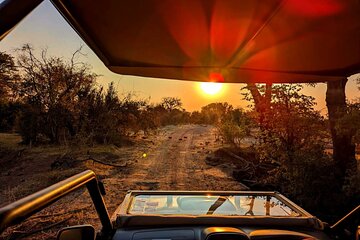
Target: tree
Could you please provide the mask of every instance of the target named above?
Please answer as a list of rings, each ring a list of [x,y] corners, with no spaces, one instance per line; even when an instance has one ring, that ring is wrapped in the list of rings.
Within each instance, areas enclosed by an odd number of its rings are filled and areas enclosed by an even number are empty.
[[[222,120],[223,117],[228,113],[233,110],[233,106],[226,102],[221,103],[219,102],[217,103],[211,103],[201,108],[201,113],[204,117],[204,119],[205,123],[210,124],[219,124]]]
[[[351,102],[347,103],[346,109],[346,113],[340,118],[335,127],[335,129],[338,134],[350,136],[352,144],[356,145],[360,143],[360,99],[358,99]]]
[[[277,167],[272,170],[267,176],[263,176],[261,181],[266,184],[270,184],[274,186],[280,191],[292,197],[305,206],[310,207],[314,205],[314,202],[318,204],[328,204],[328,198],[333,196],[335,189],[339,189],[336,179],[332,174],[334,168],[325,151],[327,132],[324,119],[319,112],[314,110],[315,101],[313,97],[305,95],[301,93],[303,86],[298,84],[284,84],[280,85],[273,85],[271,89],[271,98],[266,110],[253,116],[258,126],[258,130],[256,135],[257,139],[254,144],[254,149],[259,162],[276,163]],[[264,96],[266,88],[258,88],[259,94]],[[254,106],[253,109],[256,113],[259,109]],[[332,186],[327,186],[330,181]]]
[[[7,101],[11,93],[11,86],[13,83],[18,77],[17,73],[17,69],[15,65],[14,60],[12,56],[4,52],[0,52],[0,102],[2,102]]]
[[[119,105],[121,104],[114,86],[111,81],[107,90],[108,91],[104,91],[103,87],[97,88],[93,88],[85,98],[82,98],[80,111],[79,112],[81,120],[77,126],[78,130],[78,139],[82,140],[89,144],[98,143],[107,144],[113,142],[115,137],[119,133],[120,129],[118,129],[120,120],[118,115]]]
[[[242,90],[246,89],[250,92],[244,94],[244,99],[248,101],[253,101],[255,110],[258,115],[259,124],[261,128],[266,128],[266,123],[264,122],[265,114],[269,111],[272,95],[272,84],[268,83],[264,85],[256,85],[253,83],[248,83]]]
[[[124,98],[120,100],[119,116],[120,116],[119,126],[126,132],[122,132],[124,133],[129,132],[134,132],[135,134],[140,131],[148,128],[146,124],[143,122],[145,121],[143,112],[147,112],[148,108],[148,100],[137,99],[136,100],[134,95],[132,94],[127,94]]]
[[[360,99],[359,99],[347,104],[347,110],[345,115],[339,120],[338,125],[335,126],[337,134],[340,134],[350,136],[352,137],[352,142],[355,146],[359,146],[360,142]],[[358,199],[358,203],[360,200],[360,171],[353,171],[345,177],[344,186],[343,186],[345,194],[351,199]]]
[[[179,110],[181,111],[183,110],[182,106],[182,102],[180,98],[174,97],[164,97],[161,102],[160,105],[166,110],[170,112],[175,110]]]
[[[294,156],[294,152],[300,150],[308,144],[314,144],[321,143],[321,138],[325,133],[323,126],[324,120],[318,112],[314,110],[313,106],[315,105],[314,98],[301,94],[302,86],[297,84],[284,84],[280,85],[274,85],[271,90],[271,100],[267,110],[255,116],[259,127],[259,133],[260,143],[270,146],[261,151],[263,160],[274,160],[286,163],[290,163],[295,161]],[[259,110],[255,106],[254,111]],[[264,91],[262,88],[258,92]]]
[[[203,115],[198,111],[195,111],[191,112],[190,118],[190,122],[196,124],[201,124],[205,122],[204,119]]]
[[[42,123],[38,133],[32,134],[30,138],[24,136],[26,144],[30,141],[35,142],[37,134],[42,134],[50,139],[50,143],[57,143],[65,141],[68,135],[75,135],[74,115],[79,114],[79,100],[84,95],[89,95],[84,91],[90,91],[94,86],[97,75],[91,72],[89,66],[83,63],[77,61],[78,55],[81,54],[81,48],[74,52],[70,60],[66,61],[58,57],[48,57],[46,49],[42,51],[39,58],[34,54],[34,50],[28,45],[24,45],[20,50],[17,63],[21,71],[21,80],[17,82],[14,86],[19,98],[25,103],[29,105],[27,114],[36,114],[30,119],[37,119],[37,124]],[[22,133],[29,132],[25,128]],[[23,129],[28,126],[22,125]]]
[[[161,125],[167,125],[178,124],[182,123],[188,119],[189,115],[182,106],[183,106],[181,99],[176,97],[167,97],[163,98],[160,104],[156,106],[155,106],[154,110],[158,113],[161,119]]]
[[[337,166],[336,173],[338,178],[343,182],[347,174],[353,174],[353,172],[357,170],[357,164],[355,156],[355,145],[352,140],[353,135],[349,130],[349,125],[342,124],[342,120],[347,114],[347,106],[345,92],[345,87],[348,79],[344,78],[344,79],[337,81],[332,81],[327,83],[326,102],[328,110],[329,123],[333,146],[333,158]]]
[[[19,113],[23,110],[23,106],[24,105],[19,102],[18,102],[8,101],[10,102],[6,102],[0,103],[0,132],[7,132],[16,131],[18,119],[19,119]]]
[[[16,120],[18,116],[18,113],[22,107],[20,103],[13,102],[13,95],[11,87],[18,78],[18,73],[12,56],[4,52],[0,52],[0,131],[10,131],[14,129]]]
[[[246,113],[241,109],[237,108],[230,111],[227,111],[226,115],[222,117],[222,121],[217,125],[218,132],[226,142],[231,144],[236,147],[240,147],[242,141],[245,137],[250,136],[251,126],[252,126],[252,122],[250,118],[247,113]]]
[[[337,166],[337,177],[343,181],[347,173],[355,170],[356,163],[355,156],[355,146],[352,142],[352,135],[347,131],[338,131],[339,128],[345,129],[349,127],[345,125],[340,126],[341,124],[341,120],[346,113],[346,105],[345,86],[348,79],[342,79],[344,80],[328,82],[327,85],[326,101],[328,109],[329,123],[332,141],[333,143],[333,158]],[[249,83],[245,88],[249,90],[249,93],[245,94],[245,99],[250,100],[251,98],[254,102],[255,110],[258,116],[259,125],[262,131],[266,131],[267,127],[272,127],[267,125],[272,123],[267,121],[265,116],[268,111],[270,106],[269,99],[272,94],[273,96],[273,89],[270,84],[258,86]]]

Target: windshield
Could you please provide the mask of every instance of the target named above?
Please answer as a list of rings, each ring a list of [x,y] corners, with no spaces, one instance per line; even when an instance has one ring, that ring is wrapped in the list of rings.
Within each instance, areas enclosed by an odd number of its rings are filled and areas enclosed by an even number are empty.
[[[274,197],[268,196],[222,196],[210,195],[206,196],[186,195],[136,195],[133,199],[128,211],[129,214],[140,215],[212,215],[235,216],[278,216],[296,217],[301,216],[301,214],[293,210],[284,203]]]

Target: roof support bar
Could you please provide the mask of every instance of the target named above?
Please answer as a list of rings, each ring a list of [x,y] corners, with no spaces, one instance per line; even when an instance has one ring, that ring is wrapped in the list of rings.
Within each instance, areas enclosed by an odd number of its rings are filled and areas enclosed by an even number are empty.
[[[360,205],[359,205],[356,207],[349,213],[337,222],[331,226],[330,225],[330,229],[335,230],[340,228],[344,226],[344,224],[347,224],[352,221],[360,218]]]
[[[94,172],[90,170],[87,170],[46,188],[10,204],[0,209],[0,233],[5,229],[10,226],[17,224],[46,207],[62,198],[64,196],[86,185],[94,204],[103,227],[102,230],[103,233],[108,233],[112,231],[112,225],[103,199],[101,194],[96,176]]]

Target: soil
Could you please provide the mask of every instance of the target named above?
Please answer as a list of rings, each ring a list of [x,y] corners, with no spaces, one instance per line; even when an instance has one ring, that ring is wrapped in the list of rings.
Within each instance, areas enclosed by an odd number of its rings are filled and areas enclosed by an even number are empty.
[[[206,160],[224,145],[217,139],[214,127],[205,125],[164,126],[156,135],[134,137],[132,146],[117,147],[113,146],[77,147],[53,147],[55,146],[29,148],[15,144],[20,137],[10,134],[1,134],[0,143],[0,207],[11,202],[84,170],[89,169],[93,170],[104,184],[106,191],[104,198],[110,215],[120,203],[128,190],[245,190],[246,186],[238,182],[232,177],[234,164],[207,164]],[[6,239],[24,238],[29,239],[53,239],[60,228],[69,225],[89,223],[100,229],[100,224],[86,190],[83,189],[69,195],[30,218],[23,223],[7,229],[0,237]],[[49,229],[45,229],[51,225],[56,225]]]

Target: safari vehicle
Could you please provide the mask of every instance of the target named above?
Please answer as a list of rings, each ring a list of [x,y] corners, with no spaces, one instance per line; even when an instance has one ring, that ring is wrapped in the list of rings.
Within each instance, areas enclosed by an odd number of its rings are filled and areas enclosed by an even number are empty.
[[[172,79],[237,83],[311,83],[338,80],[360,72],[360,4],[359,0],[329,1],[305,1],[287,0],[251,1],[200,0],[186,1],[156,0],[138,1],[131,0],[121,1],[112,0],[95,1],[51,0],[55,7],[109,69],[120,74]],[[129,191],[123,202],[110,218],[102,197],[106,190],[92,171],[85,171],[13,203],[0,209],[0,232],[11,225],[16,224],[82,186],[87,186],[103,227],[97,234],[91,225],[76,226],[65,228],[59,232],[58,239],[152,239],[205,239],[209,240],[226,239],[344,239],[356,232],[347,233],[347,223],[359,218],[360,206],[332,226],[313,216],[277,192],[262,192],[246,191],[242,192],[140,191]],[[4,0],[0,6],[0,39],[4,38],[18,22],[35,8],[43,0]],[[355,235],[359,240],[359,229]]]
[[[0,231],[11,225],[18,223],[69,193],[81,187],[86,185],[92,199],[102,225],[101,231],[96,234],[94,228],[90,225],[81,225],[64,228],[58,234],[58,239],[62,240],[89,239],[115,239],[121,240],[132,239],[175,239],[200,240],[235,239],[239,240],[254,239],[326,239],[336,239],[343,236],[347,222],[358,216],[360,207],[358,207],[334,225],[330,226],[310,214],[277,192],[239,191],[240,192],[214,191],[129,191],[121,205],[117,208],[110,218],[102,197],[105,192],[102,184],[98,182],[93,171],[87,170],[13,203],[0,209]]]
[[[242,192],[212,191],[199,192],[191,191],[129,191],[121,205],[117,208],[110,218],[102,197],[105,192],[103,186],[97,180],[94,172],[88,170],[67,179],[13,203],[0,209],[0,231],[11,225],[18,223],[69,193],[85,185],[90,194],[102,225],[101,231],[96,235],[95,230],[91,225],[74,226],[62,229],[57,236],[59,240],[91,239],[117,239],[121,240],[128,239],[182,239],[195,240],[206,239],[210,240],[223,239],[311,239],[329,239],[341,236],[346,228],[346,222],[357,216],[359,212],[360,206],[331,227],[307,212],[277,192],[262,192],[246,191]]]

